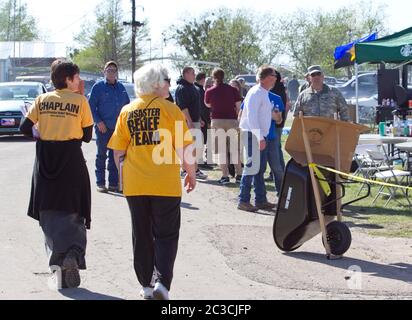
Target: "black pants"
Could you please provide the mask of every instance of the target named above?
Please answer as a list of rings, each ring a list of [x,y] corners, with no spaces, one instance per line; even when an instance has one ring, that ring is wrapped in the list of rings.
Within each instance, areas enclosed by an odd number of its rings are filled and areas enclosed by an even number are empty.
[[[151,282],[154,269],[155,267],[158,274],[158,279],[169,291],[172,283],[174,262],[177,254],[181,215],[180,210],[181,197],[143,196],[132,196],[127,198],[131,214],[133,235],[134,265],[135,270],[139,283],[144,287],[148,287]]]

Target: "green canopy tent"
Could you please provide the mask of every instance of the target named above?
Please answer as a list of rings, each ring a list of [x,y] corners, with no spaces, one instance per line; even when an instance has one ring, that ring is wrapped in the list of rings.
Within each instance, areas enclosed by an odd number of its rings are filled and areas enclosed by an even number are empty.
[[[404,30],[382,38],[368,42],[358,43],[355,46],[355,60],[358,65],[366,62],[373,63],[402,63],[412,60],[412,27]]]
[[[356,79],[358,76],[358,65],[364,63],[407,63],[412,62],[412,27],[410,27],[394,34],[368,42],[360,42],[355,44],[355,67]],[[358,123],[358,111],[359,107],[358,98],[358,84],[356,80],[356,120]]]

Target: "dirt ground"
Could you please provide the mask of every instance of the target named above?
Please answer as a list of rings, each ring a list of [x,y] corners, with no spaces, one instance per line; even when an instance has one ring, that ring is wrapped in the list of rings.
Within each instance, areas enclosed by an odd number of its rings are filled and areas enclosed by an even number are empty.
[[[362,230],[351,225],[353,244],[343,259],[330,261],[325,258],[323,246],[319,236],[306,243],[294,253],[284,253],[277,248],[273,240],[272,231],[274,212],[247,213],[236,209],[236,193],[211,181],[207,183],[199,183],[195,191],[183,197],[182,222],[179,250],[174,271],[174,279],[170,294],[172,299],[224,300],[229,299],[412,299],[412,239],[371,237]],[[34,144],[20,139],[0,139],[0,171],[2,191],[0,195],[1,210],[0,225],[0,299],[140,299],[138,293],[140,288],[133,270],[132,258],[130,217],[125,199],[119,196],[97,193],[92,187],[92,228],[88,233],[87,271],[81,271],[82,283],[80,288],[60,291],[51,290],[47,285],[48,271],[41,230],[36,222],[26,216],[34,154]],[[93,142],[83,147],[93,186],[95,146]],[[268,197],[274,202],[275,196],[271,192]],[[12,153],[14,161],[9,161]]]

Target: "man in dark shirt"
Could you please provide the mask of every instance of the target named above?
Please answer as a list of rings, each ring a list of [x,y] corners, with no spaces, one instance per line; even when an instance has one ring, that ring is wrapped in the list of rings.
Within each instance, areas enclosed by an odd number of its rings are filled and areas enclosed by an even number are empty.
[[[229,85],[224,82],[225,73],[222,69],[217,68],[212,72],[215,85],[205,92],[205,104],[211,108],[211,125],[218,135],[218,130],[224,132],[229,139],[230,142],[238,141],[238,133],[239,123],[237,119],[240,108],[241,100],[240,94],[238,90]],[[230,183],[227,154],[227,150],[215,150],[218,155],[219,165],[222,171],[222,177],[218,182],[223,185]],[[236,182],[240,182],[242,173],[242,169],[240,160],[239,147],[230,148],[230,143],[224,145],[230,150],[230,158],[235,166]],[[215,148],[219,147],[219,143],[215,142]]]
[[[294,103],[296,100],[299,94],[299,87],[300,85],[297,79],[296,75],[293,75],[293,78],[289,81],[287,85],[287,89],[289,94],[289,98],[292,103]]]
[[[118,192],[118,172],[114,161],[113,150],[106,148],[115,128],[117,119],[123,106],[131,102],[123,84],[117,81],[118,67],[115,61],[110,61],[105,64],[104,71],[105,79],[94,84],[91,91],[89,101],[95,125],[96,141],[97,146],[96,165],[96,183],[98,192],[107,192],[105,174],[107,157],[109,159],[107,167],[109,174],[108,180],[109,184],[109,191]]]
[[[204,87],[206,82],[206,75],[203,71],[196,74],[196,82],[194,83],[199,92],[200,96],[200,103],[201,107],[200,109],[201,125],[201,129],[203,136],[203,146],[207,144],[208,136],[208,130],[210,127],[211,122],[210,113],[210,109],[205,105],[204,101],[205,91]],[[206,159],[208,160],[206,164],[203,164],[203,157],[199,158],[200,162],[199,167],[206,169],[211,169],[213,168],[207,164],[211,163],[211,159]],[[202,147],[202,155],[204,153]],[[207,154],[206,157],[207,158]]]
[[[207,179],[207,175],[198,169],[197,163],[201,161],[202,154],[203,138],[202,139],[200,112],[201,114],[200,93],[194,84],[195,80],[195,72],[194,68],[188,66],[183,68],[182,77],[177,82],[178,85],[176,89],[175,96],[176,103],[180,108],[184,114],[189,128],[196,141],[196,177],[199,179]]]

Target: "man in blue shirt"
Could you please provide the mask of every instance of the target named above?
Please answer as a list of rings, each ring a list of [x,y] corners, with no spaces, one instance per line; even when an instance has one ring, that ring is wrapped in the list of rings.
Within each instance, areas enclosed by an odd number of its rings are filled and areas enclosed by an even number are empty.
[[[122,83],[117,81],[118,69],[117,62],[110,61],[105,64],[104,71],[105,79],[98,82],[93,86],[90,95],[89,102],[93,116],[95,127],[97,149],[96,164],[96,183],[98,192],[106,192],[108,191],[118,192],[118,172],[114,161],[113,150],[107,148],[107,145],[114,131],[117,119],[123,106],[131,102],[126,90]],[[109,158],[107,168],[109,174],[108,178],[109,186],[107,190],[105,175],[107,158]]]
[[[282,160],[283,154],[280,154],[280,137],[276,136],[279,134],[279,129],[278,131],[275,125],[282,122],[282,113],[285,109],[285,107],[281,98],[281,97],[269,91],[269,99],[273,107],[272,112],[273,113],[271,125],[267,139],[267,145],[266,149],[267,153],[267,160],[269,164],[271,171],[274,176],[276,190],[278,195],[280,194],[282,181],[284,172],[282,164]],[[277,121],[273,119],[277,119]]]

